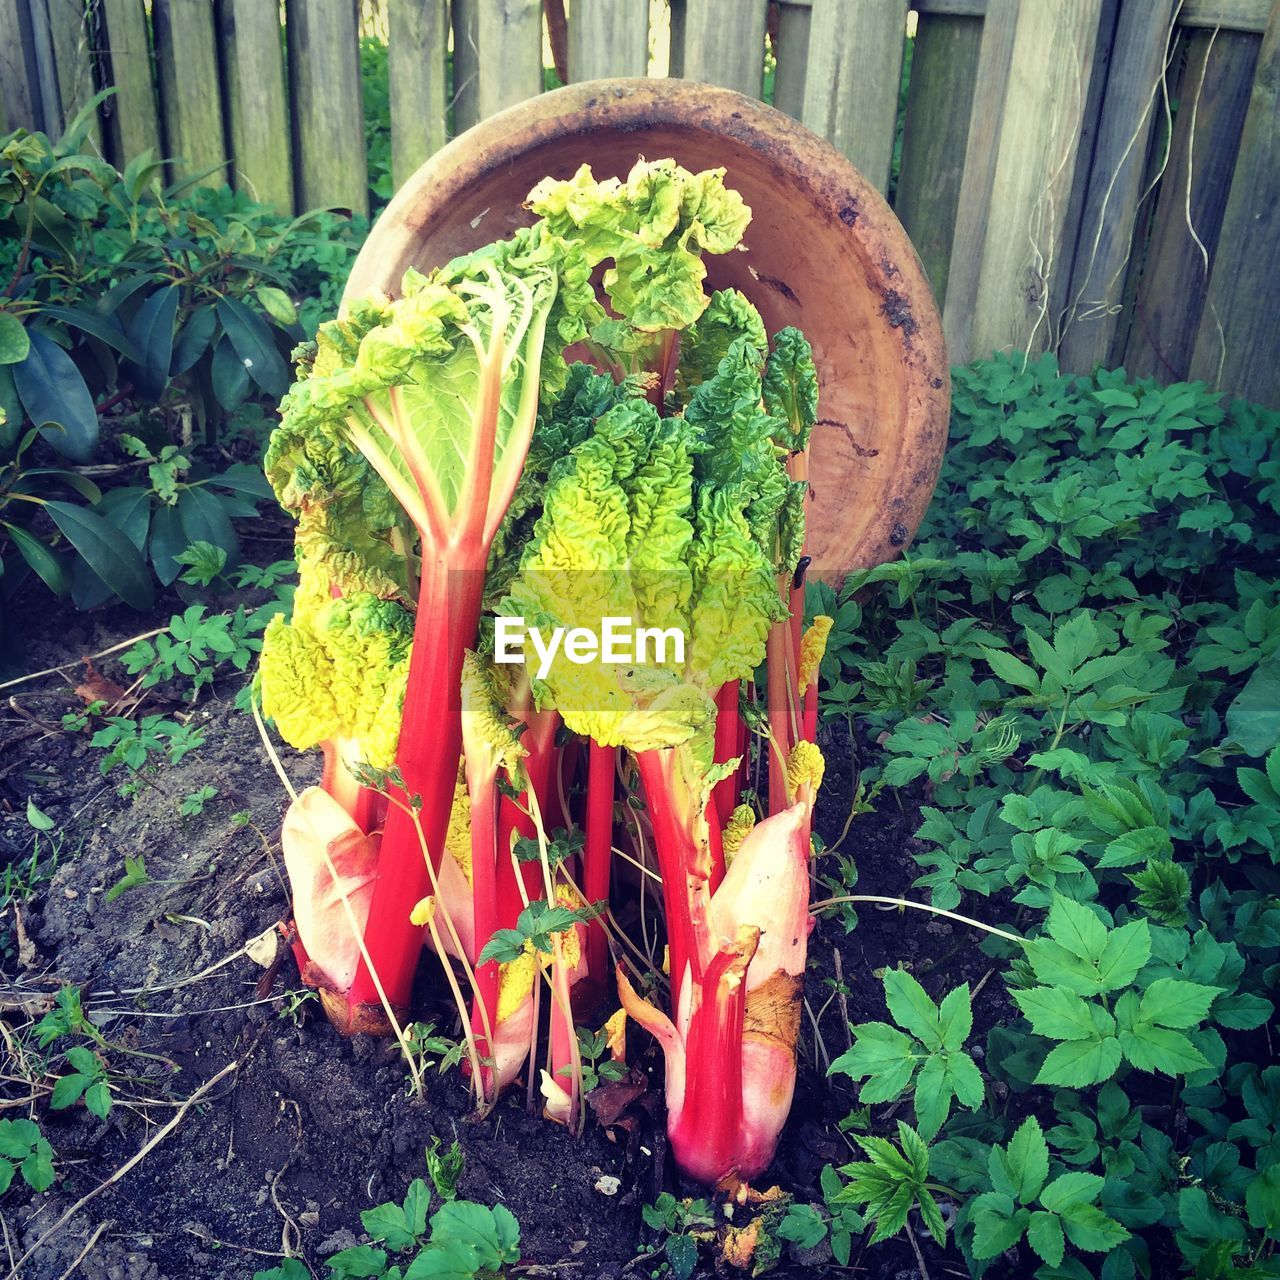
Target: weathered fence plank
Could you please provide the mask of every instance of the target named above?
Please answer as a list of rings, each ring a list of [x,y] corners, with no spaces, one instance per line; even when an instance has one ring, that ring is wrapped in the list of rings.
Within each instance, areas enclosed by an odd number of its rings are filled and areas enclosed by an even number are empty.
[[[60,96],[58,92],[56,61],[54,55],[48,9],[45,0],[25,0],[30,33],[30,53],[34,70],[33,89],[38,98],[38,110],[43,130],[52,137],[57,137],[63,128]]]
[[[811,17],[811,0],[780,0],[776,22],[774,106],[799,120],[803,113]]]
[[[1185,0],[1177,18],[1181,26],[1215,28],[1261,33],[1266,30],[1269,10],[1268,0]]]
[[[389,0],[389,42],[388,46],[393,182],[397,188],[431,155],[447,142],[447,102],[446,57],[449,33],[447,0]]]
[[[1270,404],[1280,404],[1280,309],[1275,304],[1280,291],[1280,0],[1274,0],[1262,43],[1208,291],[1207,309],[1211,314],[1202,321],[1191,365],[1192,377],[1204,378],[1240,396]]]
[[[0,132],[23,127],[34,131],[43,128],[39,86],[35,74],[34,52],[31,45],[30,17],[28,0],[0,0]]]
[[[968,359],[1007,349],[1038,350],[1049,336],[1049,293],[1053,276],[1070,265],[1063,244],[1064,222],[1083,112],[1087,98],[1101,0],[1040,0],[1036,5],[1018,5],[1012,33],[1011,63],[994,139],[987,138],[994,159],[991,188],[999,197],[962,209],[953,256],[946,329],[953,359]],[[971,311],[954,293],[955,270],[961,258],[960,230],[971,239],[963,248],[967,255],[977,240],[982,248],[965,292],[974,300]],[[978,115],[980,95],[976,95],[966,165],[974,154],[974,134],[989,131]],[[992,4],[986,27],[998,23]]]
[[[348,0],[286,0],[290,87],[293,104],[293,148],[294,182],[297,206],[303,210],[323,206],[338,206],[360,214],[368,213],[368,182],[355,6]]]
[[[1179,26],[1248,31],[1259,33],[1265,31],[1269,6],[1268,0],[1184,0],[1178,15]],[[990,0],[913,0],[912,7],[922,13],[981,17],[987,13]],[[791,0],[799,4],[809,4],[812,0]]]
[[[1123,365],[1136,376],[1156,376],[1166,381],[1187,378],[1198,330],[1205,312],[1205,286],[1218,241],[1258,55],[1259,42],[1254,35],[1230,31],[1196,32],[1190,37],[1186,66],[1176,89],[1180,107],[1175,120],[1167,168],[1160,186],[1150,237],[1128,329]],[[1205,319],[1217,333],[1213,311]]]
[[[767,3],[763,0],[684,0],[680,68],[678,74],[685,78],[718,84],[758,98],[762,94]],[[675,15],[673,10],[673,48],[675,43]]]
[[[967,138],[948,271],[943,323],[952,362],[962,362],[968,358],[970,325],[979,290],[980,274],[988,230],[988,218],[994,194],[998,138],[1011,74],[1018,0],[991,0],[983,28],[973,97],[969,113]]]
[[[683,67],[684,59],[686,0],[669,0],[668,9],[669,18],[668,39],[669,46],[668,61],[668,75],[675,78],[683,78],[685,73]]]
[[[47,8],[51,45],[57,79],[57,97],[60,110],[60,131],[65,129],[94,94],[92,62],[92,44],[87,20],[88,16],[84,0],[44,0]],[[101,152],[102,142],[100,127],[95,117],[86,136],[86,141],[92,150]]]
[[[221,0],[218,10],[219,37],[222,45],[228,133],[234,186],[283,211],[292,211],[295,203],[290,155],[290,118],[279,16],[274,6],[262,4],[261,0]]]
[[[210,0],[153,0],[152,15],[156,58],[163,111],[164,147],[174,179],[213,168],[200,182],[216,187],[226,181],[227,147],[224,139],[213,5]]]
[[[100,52],[105,61],[106,79],[117,91],[103,106],[112,159],[122,169],[137,155],[149,150],[158,158],[163,154],[153,75],[149,32],[144,0],[101,0],[104,25],[104,46]]]
[[[591,0],[574,6],[568,28],[568,70],[571,81],[620,76],[640,77],[646,74],[648,62],[649,20],[648,5],[630,0]]]
[[[1150,0],[1145,6],[1121,5],[1081,222],[1081,231],[1071,274],[1064,330],[1059,353],[1066,368],[1085,370],[1111,361],[1119,327],[1126,276],[1145,173],[1148,147],[1158,107],[1176,0]]]
[[[813,0],[802,122],[832,142],[883,194],[887,191],[895,136],[908,0]]]
[[[1062,269],[1051,274],[1048,298],[1050,327],[1048,344],[1056,349],[1069,296],[1070,272],[1076,261],[1076,247],[1080,241],[1085,202],[1095,147],[1101,122],[1103,101],[1122,0],[1102,0],[1088,91],[1080,122],[1079,140],[1069,187],[1061,241],[1063,246]]]
[[[971,17],[929,14],[921,16],[916,35],[895,209],[917,249],[940,306],[945,296],[969,124],[984,23]]]
[[[483,71],[478,81],[478,107],[482,119],[541,92],[543,84],[542,41],[542,8],[540,0],[484,0],[479,9],[477,26],[479,54]]]
[[[453,86],[450,106],[453,113],[453,132],[455,136],[479,121],[479,60],[478,37],[479,9],[484,0],[451,0],[451,15],[453,38]]]

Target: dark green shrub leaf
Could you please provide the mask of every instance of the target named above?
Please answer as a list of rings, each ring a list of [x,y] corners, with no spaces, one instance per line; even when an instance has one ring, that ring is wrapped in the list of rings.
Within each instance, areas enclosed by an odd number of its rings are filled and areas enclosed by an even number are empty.
[[[45,504],[51,517],[71,544],[97,576],[119,597],[134,608],[147,610],[154,602],[154,591],[151,577],[137,548],[121,531],[96,513],[64,502],[50,501]]]
[[[26,329],[17,316],[5,311],[0,311],[0,365],[18,364],[26,358],[30,348],[30,342]]]
[[[290,380],[288,368],[276,345],[270,329],[259,315],[234,298],[224,297],[216,304],[220,320],[235,352],[247,374],[266,393],[276,399],[282,398],[288,388]]]
[[[55,450],[76,462],[85,463],[91,460],[99,437],[99,421],[91,395],[83,377],[67,353],[41,330],[30,331],[30,350],[25,360],[13,366],[14,384],[27,416],[36,425]]]

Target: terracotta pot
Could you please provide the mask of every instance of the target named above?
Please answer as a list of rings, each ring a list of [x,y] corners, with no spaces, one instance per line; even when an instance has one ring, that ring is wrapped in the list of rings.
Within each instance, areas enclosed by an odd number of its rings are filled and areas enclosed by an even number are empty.
[[[813,345],[820,378],[820,420],[811,445],[809,547],[816,571],[833,578],[895,557],[914,534],[933,493],[950,418],[948,363],[936,306],[913,247],[885,200],[835,149],[789,117],[735,92],[685,80],[632,79],[581,83],[539,96],[482,122],[439,151],[409,180],[377,221],[353,268],[346,296],[395,292],[407,267],[430,268],[500,237],[530,219],[521,202],[543,176],[568,178],[586,161],[598,177],[625,174],[637,158],[672,158],[691,170],[725,166],[727,184],[741,192],[754,214],[741,252],[707,257],[708,288],[739,287],[759,309],[770,333],[788,324],[800,327]]]

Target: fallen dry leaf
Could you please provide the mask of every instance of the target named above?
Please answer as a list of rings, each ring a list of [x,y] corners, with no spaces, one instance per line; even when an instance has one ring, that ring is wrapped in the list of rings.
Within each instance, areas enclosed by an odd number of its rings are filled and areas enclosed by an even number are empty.
[[[643,1074],[633,1069],[623,1080],[603,1082],[585,1096],[600,1124],[605,1127],[619,1123],[625,1111],[648,1091],[648,1081]]]
[[[18,948],[17,957],[21,968],[30,969],[34,967],[37,961],[37,953],[35,947],[26,931],[17,902],[12,904]]]
[[[87,705],[97,701],[105,701],[110,705],[118,702],[126,696],[126,691],[113,681],[99,673],[91,660],[84,658],[85,676],[81,684],[77,685],[74,692]]]
[[[266,969],[271,967],[277,956],[280,945],[280,941],[276,926],[274,924],[246,943],[245,950],[249,958],[260,967]]]

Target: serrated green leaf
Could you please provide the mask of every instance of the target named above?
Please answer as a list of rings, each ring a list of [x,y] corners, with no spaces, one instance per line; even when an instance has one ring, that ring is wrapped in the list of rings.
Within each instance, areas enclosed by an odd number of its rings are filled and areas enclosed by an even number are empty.
[[[1012,992],[1015,1001],[1030,1023],[1034,1033],[1058,1040],[1077,1040],[1095,1038],[1100,1030],[1095,1023],[1094,1007],[1077,995],[1057,987],[1037,987],[1024,991]],[[1104,1030],[1114,1030],[1114,1021]]]
[[[360,1217],[364,1229],[376,1243],[384,1244],[392,1251],[402,1251],[415,1243],[415,1233],[409,1229],[402,1207],[393,1203],[383,1203],[371,1209],[362,1211]]]
[[[974,1227],[973,1252],[975,1258],[981,1260],[995,1257],[1017,1244],[1022,1237],[1031,1217],[1028,1209],[1016,1207],[1010,1197],[999,1192],[989,1192],[978,1196],[971,1205],[970,1220]]]
[[[1039,1198],[1044,1208],[1057,1213],[1062,1213],[1071,1207],[1095,1202],[1101,1193],[1105,1180],[1098,1175],[1077,1171],[1072,1171],[1059,1176],[1045,1187]]]
[[[859,1092],[860,1101],[867,1103],[880,1103],[899,1097],[909,1084],[916,1065],[913,1041],[901,1032],[885,1023],[868,1023],[854,1028],[855,1041],[853,1047],[832,1062],[828,1074],[844,1074],[856,1079],[867,1077]]]
[[[1126,1059],[1140,1070],[1153,1071],[1172,1076],[1201,1070],[1211,1065],[1184,1033],[1155,1026],[1145,1022],[1137,1022],[1131,1029],[1119,1031],[1118,1043]]]
[[[916,1180],[921,1181],[928,1175],[929,1161],[927,1145],[920,1135],[903,1121],[898,1121],[897,1126],[900,1145],[909,1164],[912,1175]]]
[[[359,1245],[341,1251],[330,1256],[327,1260],[327,1264],[334,1273],[343,1280],[365,1280],[384,1276],[387,1265],[387,1256],[384,1251],[367,1245]]]
[[[98,1079],[85,1092],[84,1099],[87,1111],[103,1120],[109,1115],[111,1107],[111,1096],[109,1086],[105,1080]]]
[[[948,1053],[946,1060],[948,1084],[961,1104],[971,1110],[976,1110],[981,1106],[985,1098],[985,1086],[981,1073],[973,1059],[968,1054],[961,1051]]]
[[[1027,664],[1010,653],[1004,651],[981,647],[981,653],[997,676],[1007,683],[1037,694],[1040,689],[1040,678],[1037,672]]]
[[[1152,982],[1142,995],[1140,1007],[1140,1019],[1169,1028],[1185,1029],[1198,1025],[1208,1016],[1209,1008],[1222,989],[1180,979],[1161,978]]]
[[[78,1073],[72,1073],[59,1078],[55,1081],[50,1100],[51,1107],[55,1110],[61,1110],[71,1107],[82,1095],[90,1082],[90,1078]]]
[[[1026,1231],[1028,1243],[1041,1258],[1055,1268],[1061,1263],[1065,1252],[1065,1243],[1062,1227],[1056,1215],[1046,1211],[1038,1210],[1032,1213]]]
[[[75,1046],[67,1050],[66,1056],[67,1060],[72,1067],[83,1074],[94,1076],[100,1071],[100,1062],[90,1050],[82,1046]]]
[[[1076,1204],[1062,1210],[1059,1216],[1067,1237],[1074,1246],[1088,1252],[1108,1252],[1129,1238],[1130,1232],[1094,1204]]]
[[[1129,867],[1151,859],[1171,856],[1172,844],[1168,833],[1165,829],[1156,827],[1144,827],[1119,834],[1109,842],[1097,864],[1101,868]]]
[[[36,1142],[30,1154],[22,1161],[21,1168],[22,1175],[28,1186],[37,1193],[47,1190],[55,1180],[52,1146],[42,1136]]]
[[[962,1050],[972,1030],[972,1015],[970,991],[967,982],[947,993],[939,1007],[939,1027],[943,1047],[950,1050]]]
[[[931,1049],[941,1048],[942,1044],[938,1008],[917,980],[903,969],[892,969],[885,972],[883,980],[887,1005],[897,1023]]]
[[[941,1057],[936,1055],[928,1058],[921,1067],[916,1083],[913,1099],[920,1134],[930,1140],[939,1132],[950,1111],[952,1094],[948,1084],[945,1065]]]
[[[1047,933],[1057,943],[1073,955],[1087,961],[1098,961],[1102,955],[1108,941],[1108,932],[1105,925],[1087,906],[1060,895],[1055,895],[1046,922]]]
[[[1038,1120],[1033,1116],[1026,1119],[1015,1133],[1006,1148],[992,1147],[988,1157],[988,1170],[994,1189],[1023,1204],[1031,1204],[1041,1190],[1048,1175],[1048,1148]]]
[[[926,1190],[920,1190],[917,1202],[919,1211],[924,1224],[934,1241],[940,1246],[945,1247],[946,1239],[946,1227],[936,1201],[931,1193]]]
[[[1098,969],[1103,991],[1118,990],[1131,984],[1151,955],[1150,929],[1146,920],[1138,919],[1108,933],[1104,948],[1098,960]]]
[[[1072,1041],[1058,1045],[1047,1056],[1036,1077],[1035,1083],[1061,1085],[1074,1088],[1080,1088],[1110,1079],[1121,1063],[1121,1045],[1115,1037],[1105,1039]]]
[[[1280,1238],[1280,1164],[1258,1172],[1250,1182],[1246,1192],[1246,1209],[1250,1224],[1273,1239]]]

